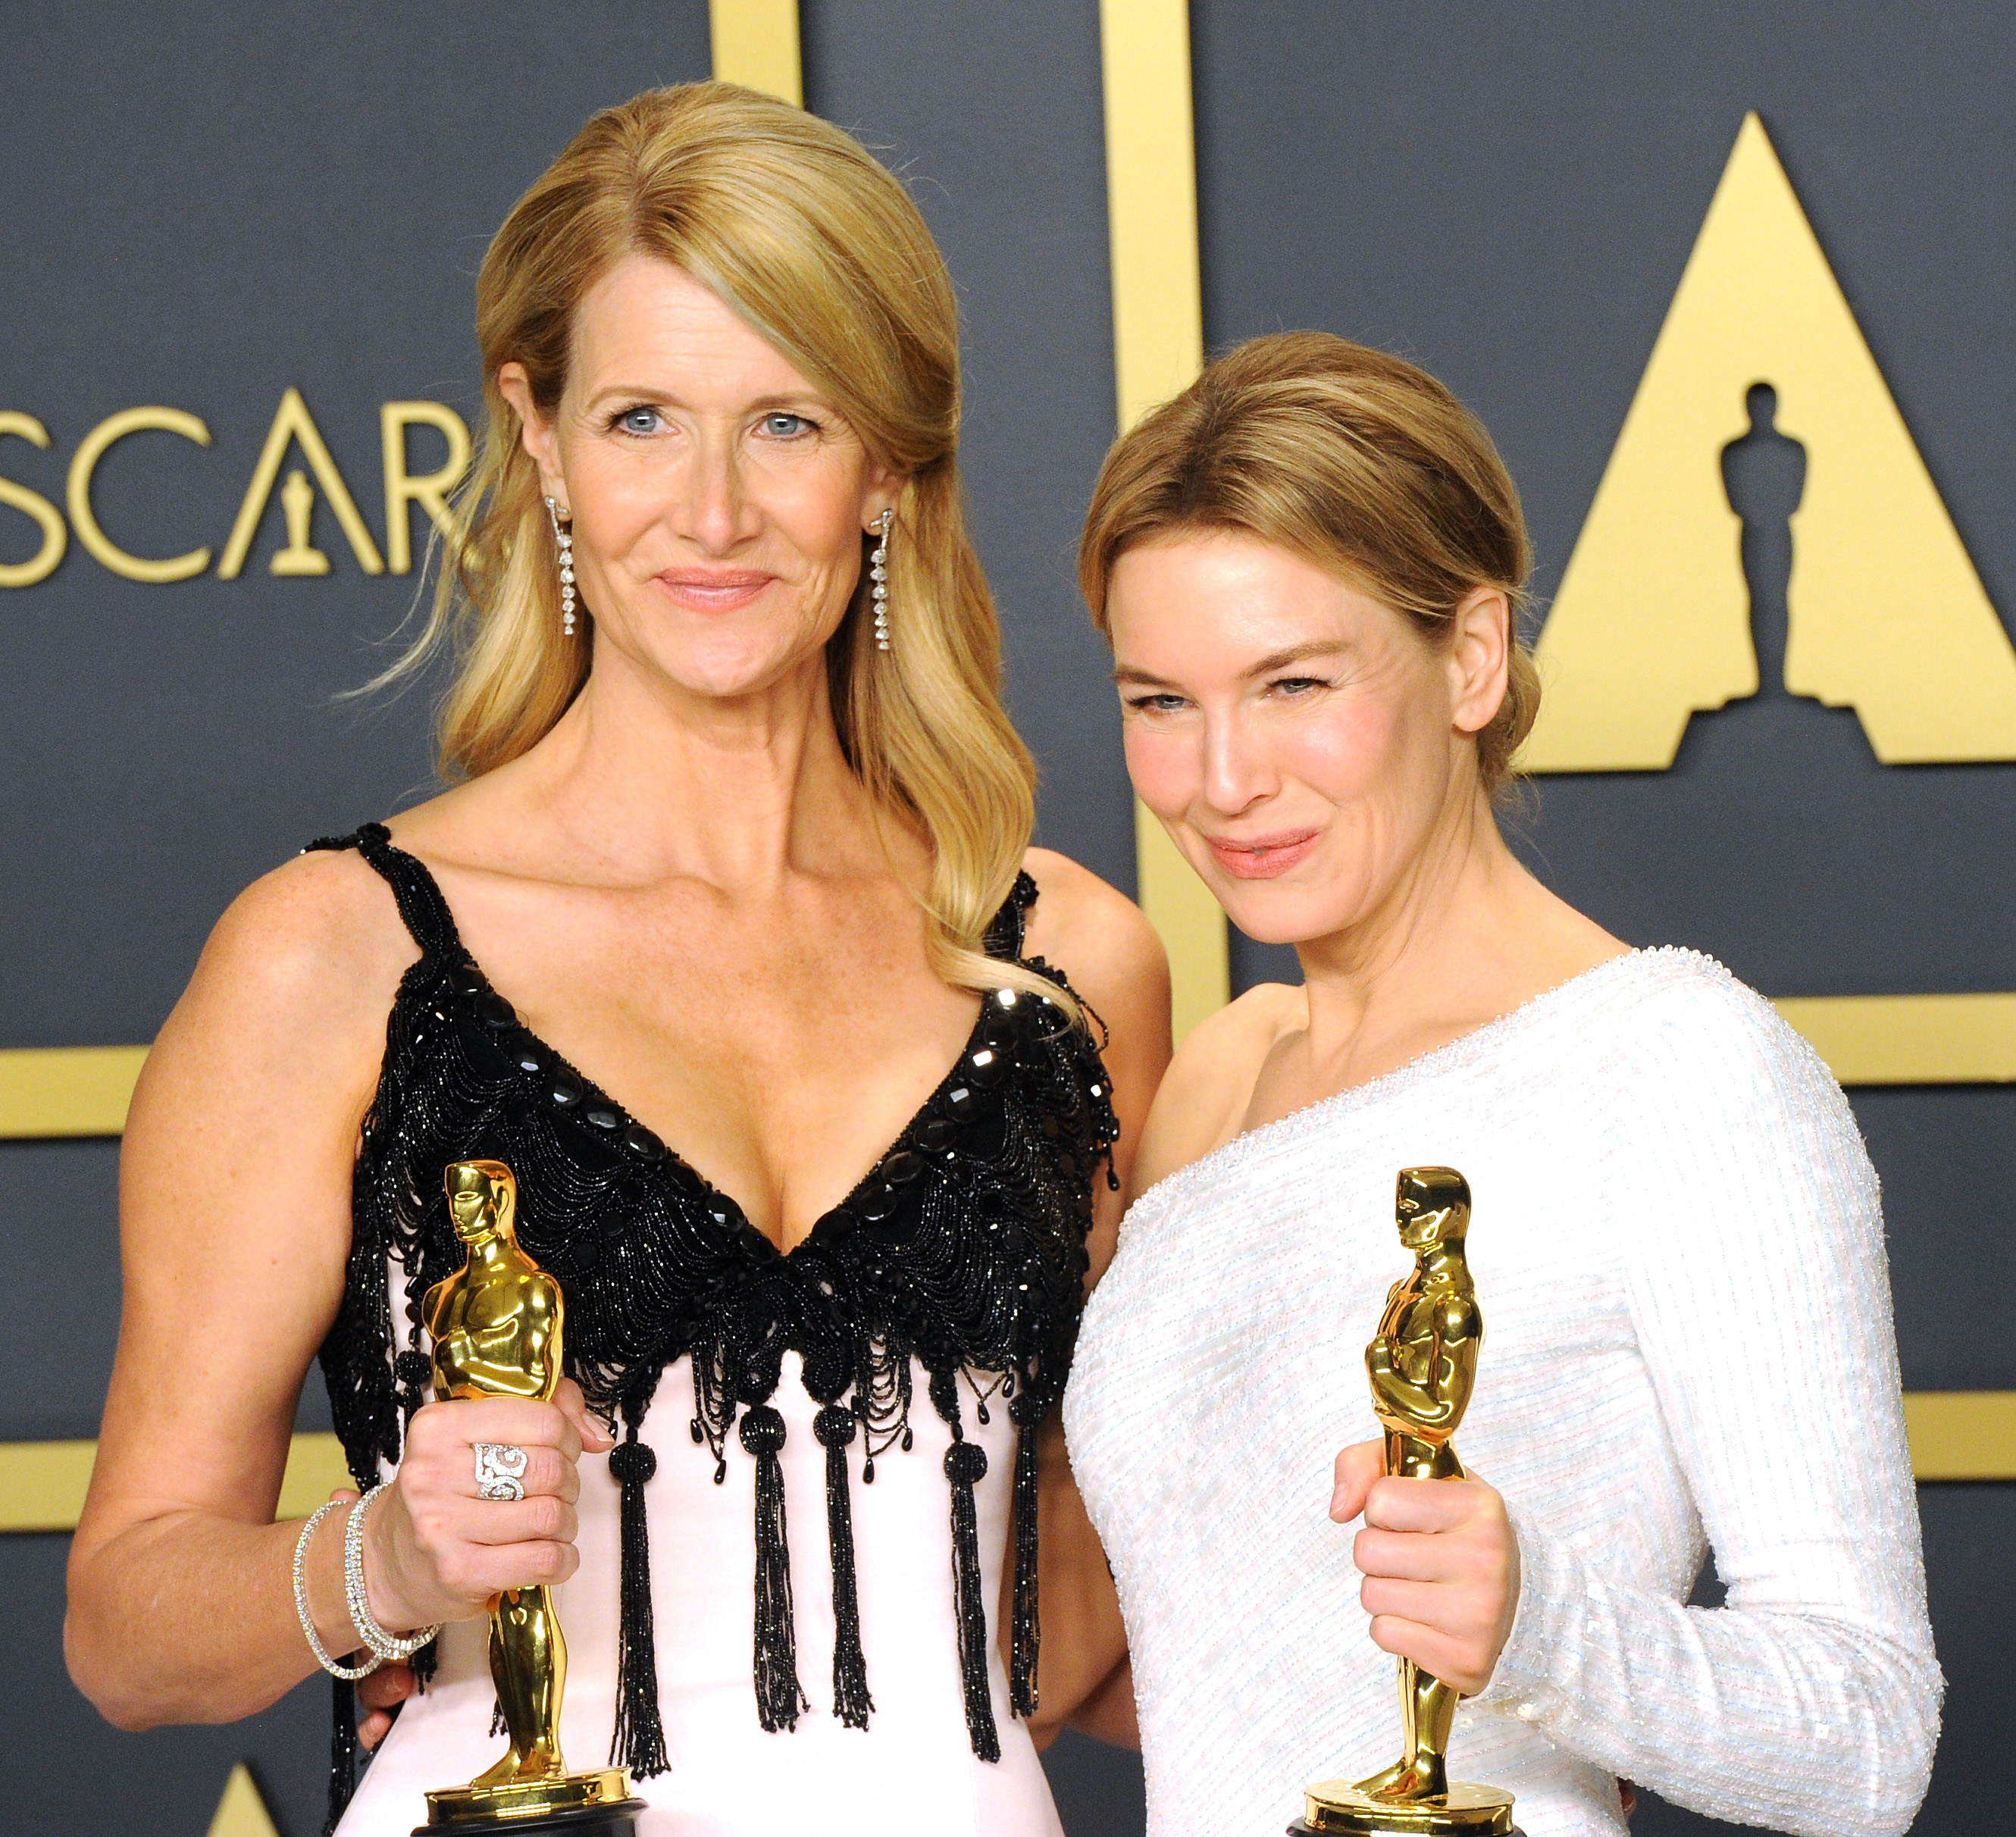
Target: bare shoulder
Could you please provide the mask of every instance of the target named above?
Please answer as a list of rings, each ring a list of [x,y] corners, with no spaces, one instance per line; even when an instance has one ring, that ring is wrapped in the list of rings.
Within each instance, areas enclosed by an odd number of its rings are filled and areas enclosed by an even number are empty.
[[[1137,1188],[1143,1190],[1222,1144],[1240,1132],[1262,1067],[1283,1036],[1308,1024],[1307,1002],[1301,988],[1280,984],[1258,985],[1195,1027],[1176,1051],[1149,1115],[1137,1165]]]
[[[132,1129],[144,1136],[150,1118],[163,1107],[178,1111],[198,1087],[238,1091],[315,1081],[331,1093],[375,1073],[387,1012],[404,971],[418,956],[386,882],[353,851],[304,853],[262,877],[236,899],[212,930],[189,982],[151,1050],[136,1098]]]
[[[223,914],[206,946],[191,985],[222,979],[252,985],[253,992],[266,996],[321,989],[332,995],[394,982],[418,953],[398,915],[388,884],[353,849],[306,852],[265,874],[241,893]]]
[[[1102,989],[1111,994],[1138,985],[1167,1002],[1168,971],[1166,955],[1157,932],[1140,909],[1118,890],[1068,857],[1047,848],[1031,848],[1025,854],[1024,867],[1037,884],[1039,896],[1029,915],[1024,950],[1064,969],[1074,984],[1097,1006]]]

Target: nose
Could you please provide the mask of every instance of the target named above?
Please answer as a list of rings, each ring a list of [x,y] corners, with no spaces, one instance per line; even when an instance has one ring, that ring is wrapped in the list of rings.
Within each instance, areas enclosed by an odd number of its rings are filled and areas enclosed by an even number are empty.
[[[708,555],[725,556],[754,531],[754,507],[747,493],[736,440],[729,430],[704,428],[693,445],[676,510],[677,533]]]
[[[1280,776],[1262,740],[1236,708],[1221,711],[1204,711],[1203,801],[1213,812],[1227,816],[1236,816],[1280,790]]]

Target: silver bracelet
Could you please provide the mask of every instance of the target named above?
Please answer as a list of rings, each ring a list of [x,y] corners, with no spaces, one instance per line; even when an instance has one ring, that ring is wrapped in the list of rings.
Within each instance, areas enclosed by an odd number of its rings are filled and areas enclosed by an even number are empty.
[[[308,1605],[304,1573],[306,1552],[314,1533],[331,1513],[339,1509],[342,1501],[332,1501],[321,1507],[306,1521],[297,1539],[293,1561],[293,1588],[300,1623],[312,1654],[322,1670],[338,1679],[354,1681],[373,1673],[385,1661],[376,1653],[367,1663],[353,1668],[341,1664],[327,1651],[318,1634]]]
[[[391,1635],[380,1625],[370,1610],[364,1572],[363,1541],[366,1515],[371,1504],[392,1482],[383,1481],[365,1494],[353,1509],[346,1526],[344,1563],[347,1597],[351,1619],[362,1638],[380,1662],[405,1660],[433,1640],[442,1630],[438,1623],[400,1637]]]

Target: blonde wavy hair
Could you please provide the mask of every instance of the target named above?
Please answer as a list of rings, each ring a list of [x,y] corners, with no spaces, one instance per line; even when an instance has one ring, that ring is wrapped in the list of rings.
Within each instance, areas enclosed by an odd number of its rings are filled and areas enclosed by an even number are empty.
[[[1111,639],[1107,603],[1113,567],[1129,547],[1183,529],[1222,529],[1252,535],[1339,576],[1400,612],[1431,644],[1451,642],[1456,606],[1480,585],[1504,591],[1514,610],[1507,692],[1496,715],[1477,737],[1479,778],[1486,795],[1503,804],[1517,794],[1513,760],[1538,715],[1541,683],[1518,629],[1532,557],[1517,491],[1485,428],[1442,384],[1405,360],[1325,333],[1293,332],[1256,337],[1213,361],[1189,388],[1139,423],[1110,451],[1095,488],[1080,546],[1080,584],[1097,628]]]
[[[556,551],[536,470],[497,379],[502,364],[522,363],[540,409],[554,410],[567,382],[575,314],[585,294],[623,257],[638,253],[670,262],[717,294],[834,402],[876,461],[905,478],[896,512],[887,583],[893,650],[877,651],[864,578],[826,652],[831,701],[845,758],[879,805],[920,827],[933,852],[927,942],[934,969],[953,987],[1021,987],[1057,996],[1053,985],[983,954],[983,932],[1012,887],[1034,823],[1035,765],[1000,705],[1000,637],[992,596],[968,535],[956,455],[961,407],[956,301],[942,256],[904,186],[845,133],[805,111],[728,83],[704,82],[650,91],[596,115],[514,207],[489,247],[477,279],[477,329],[484,373],[485,425],[424,630],[387,675],[408,678],[445,650],[456,666],[437,722],[440,769],[451,780],[479,776],[526,752],[553,728],[587,680],[592,646],[561,638]]]

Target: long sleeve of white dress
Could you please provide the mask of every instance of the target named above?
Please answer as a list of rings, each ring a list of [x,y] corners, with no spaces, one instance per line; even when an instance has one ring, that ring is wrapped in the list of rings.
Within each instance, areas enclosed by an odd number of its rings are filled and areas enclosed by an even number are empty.
[[[1456,1440],[1467,1466],[1503,1494],[1521,1540],[1523,1585],[1512,1633],[1488,1691],[1458,1709],[1451,1773],[1512,1790],[1527,1837],[1622,1837],[1619,1776],[1706,1815],[1809,1837],[1899,1837],[1922,1799],[1937,1734],[1941,1685],[1929,1628],[1876,1180],[1844,1097],[1814,1053],[1761,998],[1694,953],[1658,949],[1622,956],[1410,1067],[1241,1136],[1141,1196],[1086,1314],[1065,1412],[1075,1472],[1112,1564],[1129,1627],[1153,1837],[1278,1837],[1313,1779],[1364,1778],[1399,1752],[1392,1661],[1370,1644],[1348,1527],[1327,1522],[1330,1464],[1340,1447],[1375,1435],[1362,1352],[1406,1262],[1392,1222],[1395,1172],[1437,1162],[1462,1169],[1475,1195],[1468,1255],[1486,1325],[1475,1390]],[[1714,1610],[1684,1605],[1710,1545],[1728,1597]]]
[[[1926,1621],[1877,1186],[1845,1098],[1820,1061],[1752,996],[1749,1014],[1684,1000],[1648,1002],[1614,1069],[1620,1100],[1612,1155],[1643,1211],[1630,1225],[1622,1276],[1638,1345],[1728,1596],[1722,1609],[1693,1608],[1605,1575],[1542,1537],[1522,1536],[1523,1589],[1514,1633],[1481,1707],[1517,1715],[1584,1759],[1699,1811],[1808,1837],[1889,1837],[1907,1827],[1924,1792],[1938,1733],[1940,1682]]]

